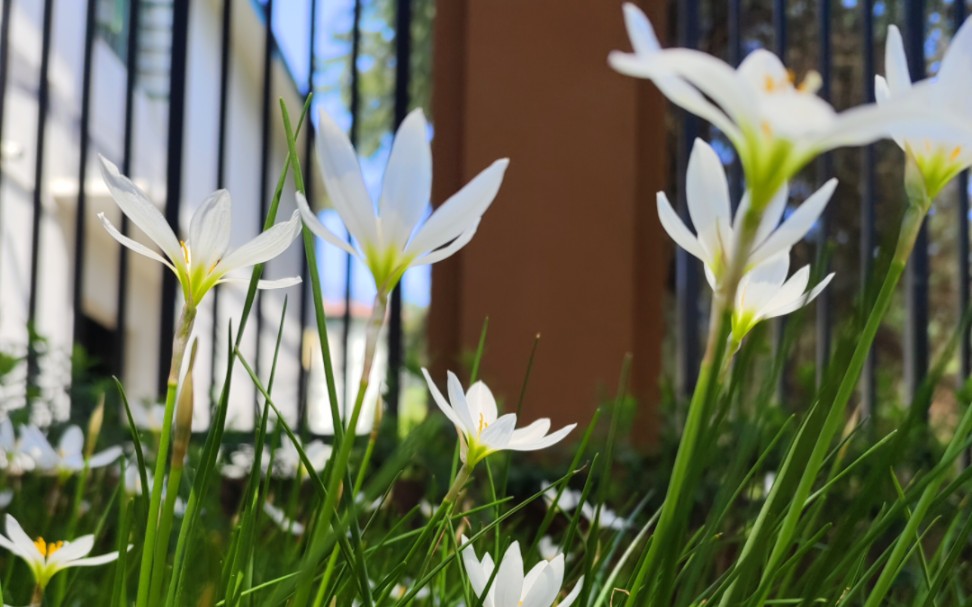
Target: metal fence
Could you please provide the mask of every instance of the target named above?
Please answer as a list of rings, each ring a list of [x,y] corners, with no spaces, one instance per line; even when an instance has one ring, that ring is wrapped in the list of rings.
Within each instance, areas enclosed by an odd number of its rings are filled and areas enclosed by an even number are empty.
[[[932,75],[951,34],[962,24],[968,12],[964,0],[731,0],[725,1],[681,0],[670,3],[672,44],[709,51],[737,66],[749,50],[760,46],[776,52],[798,74],[814,69],[822,76],[820,95],[840,109],[874,100],[874,75],[883,68],[884,35],[890,22],[901,28],[913,80]],[[861,149],[835,151],[821,158],[800,177],[808,193],[836,173],[842,179],[838,193],[804,246],[803,257],[836,269],[846,288],[827,288],[815,303],[812,344],[818,377],[831,352],[833,333],[841,319],[835,312],[857,300],[874,273],[877,260],[888,253],[904,203],[900,193],[902,155],[893,143],[881,143]],[[873,411],[883,389],[877,361],[902,365],[905,391],[910,394],[926,374],[939,332],[934,329],[938,310],[948,308],[952,320],[969,306],[969,181],[964,173],[954,187],[941,195],[917,243],[906,274],[903,322],[885,329],[903,346],[899,353],[878,344],[873,350],[862,380],[864,411]],[[675,274],[679,388],[687,394],[693,388],[700,355],[705,291],[700,264],[683,250],[677,250]],[[695,117],[679,111],[676,121],[677,160],[676,165],[679,212],[687,218],[684,179],[691,143],[699,135],[721,141],[720,135]],[[739,166],[728,143],[720,148],[729,170],[732,197],[737,202],[744,184]],[[957,380],[969,377],[972,349],[968,332],[961,339]],[[946,226],[929,238],[929,225]],[[892,167],[890,184],[882,172],[887,164]],[[948,286],[936,291],[929,278]]]
[[[91,131],[93,47],[98,36],[118,52],[126,65],[121,168],[122,174],[131,174],[135,131],[133,123],[135,91],[140,89],[168,101],[164,213],[170,224],[178,227],[183,185],[184,152],[187,144],[186,65],[192,58],[188,47],[191,3],[187,0],[137,0],[121,2],[86,0],[83,28],[83,71],[78,101],[80,105],[77,209],[73,243],[72,308],[75,344],[82,340],[87,327],[82,305],[84,274],[91,269],[85,258],[85,218],[91,213],[85,179],[93,159]],[[274,32],[274,0],[222,0],[220,37],[212,42],[220,45],[219,83],[216,160],[213,189],[226,184],[229,81],[234,44],[253,44],[248,40],[232,40],[234,11],[257,11],[263,23],[260,171],[259,226],[264,222],[275,176],[271,174],[271,121],[276,119],[276,100],[271,98],[272,67],[280,60],[280,44]],[[33,177],[29,295],[27,321],[32,328],[37,318],[40,263],[45,250],[40,227],[44,213],[46,129],[50,110],[52,24],[59,2],[44,0],[36,99],[36,150]],[[410,105],[413,0],[394,0],[394,125],[404,118]],[[396,289],[391,300],[388,339],[388,387],[384,400],[391,411],[397,411],[403,344],[401,292]],[[171,340],[179,296],[174,275],[163,273],[158,376],[159,393],[164,393],[172,344]],[[351,138],[356,141],[362,100],[359,73],[363,0],[345,2],[351,14],[351,53],[345,69],[350,73]],[[4,121],[18,118],[5,115],[10,70],[11,16],[14,0],[0,0],[0,142],[3,138]],[[301,97],[320,87],[320,62],[315,52],[321,6],[326,0],[308,0],[310,16],[305,25],[309,39],[308,78],[293,83]],[[128,251],[120,246],[116,327],[124,327],[132,310],[125,284],[131,272]],[[304,258],[299,303],[301,346],[298,353],[303,352],[304,328],[315,322],[308,291],[308,269]],[[124,371],[125,331],[117,330],[104,368],[119,377]],[[25,384],[29,398],[38,381],[39,353],[34,339],[28,341]],[[347,352],[351,310],[351,271],[345,273],[343,352]],[[300,364],[298,420],[302,428],[306,426],[307,370]],[[214,304],[212,351],[224,346],[217,338],[217,328],[226,325]],[[311,173],[313,164],[313,138],[311,133],[303,152],[304,172]],[[255,322],[258,336],[264,318],[257,298]],[[106,5],[113,9],[111,21],[101,14]],[[336,372],[348,372],[347,364],[335,363]],[[130,223],[124,218],[120,229],[127,234]],[[222,371],[213,366],[213,385]],[[258,344],[256,369],[270,361],[260,361]],[[212,298],[219,299],[221,290],[215,288]]]

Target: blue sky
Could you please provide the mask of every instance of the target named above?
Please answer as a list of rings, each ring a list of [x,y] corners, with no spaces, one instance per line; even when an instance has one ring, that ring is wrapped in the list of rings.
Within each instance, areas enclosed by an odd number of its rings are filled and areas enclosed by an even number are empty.
[[[350,128],[351,114],[342,97],[338,85],[346,80],[345,76],[349,66],[351,50],[348,34],[353,26],[353,0],[317,0],[316,54],[321,64],[315,75],[315,87],[319,92],[315,93],[313,119],[316,124],[317,108],[324,108],[345,130]],[[309,68],[310,20],[311,0],[274,1],[273,28],[283,57],[300,90],[306,92]],[[325,300],[344,301],[347,254],[319,239],[317,249]],[[426,307],[430,301],[431,273],[429,266],[410,269],[401,280],[404,303]],[[390,150],[393,134],[389,131],[383,138],[378,150],[372,156],[360,158],[364,179],[373,199],[377,200],[385,164]],[[370,306],[375,294],[375,287],[366,267],[355,258],[351,268],[351,293],[354,301]],[[337,233],[346,233],[336,213],[330,209],[320,213],[321,219]],[[361,68],[369,64],[371,57],[361,56],[358,63]],[[262,0],[254,0],[254,7],[262,13]]]

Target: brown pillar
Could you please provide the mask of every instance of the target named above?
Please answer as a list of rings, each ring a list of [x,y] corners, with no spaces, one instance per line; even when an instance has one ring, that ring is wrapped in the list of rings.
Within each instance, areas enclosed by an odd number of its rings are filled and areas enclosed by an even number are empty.
[[[441,0],[437,7],[433,97],[435,178],[434,201],[440,202],[498,157],[511,157],[504,185],[472,242],[460,254],[433,268],[433,295],[429,331],[431,360],[441,382],[446,368],[462,372],[464,354],[474,351],[484,317],[489,316],[490,325],[481,374],[508,408],[516,403],[536,333],[542,336],[524,407],[525,420],[548,415],[558,425],[576,421],[585,426],[595,408],[613,395],[625,353],[633,353],[633,389],[642,409],[639,433],[651,441],[660,365],[666,244],[654,211],[654,191],[665,188],[666,148],[663,102],[654,89],[610,70],[605,60],[610,50],[628,47],[620,3],[586,0]],[[655,23],[664,23],[659,2],[652,2]]]

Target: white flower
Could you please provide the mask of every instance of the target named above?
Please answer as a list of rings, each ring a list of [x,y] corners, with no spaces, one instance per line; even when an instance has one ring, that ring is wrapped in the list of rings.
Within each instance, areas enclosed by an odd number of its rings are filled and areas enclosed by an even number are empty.
[[[263,506],[264,513],[283,531],[297,536],[302,535],[305,531],[304,525],[287,517],[283,511],[272,504],[268,502],[264,501]]]
[[[551,607],[560,592],[564,575],[564,554],[559,554],[549,560],[542,560],[524,575],[523,563],[518,542],[513,542],[504,554],[497,573],[483,601],[483,607]],[[480,597],[493,574],[494,564],[489,554],[485,554],[481,561],[477,558],[474,547],[469,543],[462,551],[464,566],[475,594]],[[559,603],[559,607],[569,607],[576,599],[580,592],[583,582],[582,577],[570,593]],[[467,538],[463,535],[462,544],[468,544]]]
[[[156,403],[145,403],[143,404],[136,404],[130,408],[132,418],[136,427],[142,429],[147,430],[153,433],[161,433],[164,417],[165,405]]]
[[[717,289],[731,264],[735,251],[735,240],[750,204],[749,193],[745,194],[733,219],[730,203],[728,184],[724,168],[714,150],[705,142],[697,139],[693,146],[686,172],[686,194],[688,210],[697,234],[692,234],[675,211],[664,192],[657,193],[657,208],[661,225],[678,245],[703,262],[710,284]],[[788,187],[784,183],[778,190],[762,215],[760,223],[749,249],[744,267],[747,271],[773,257],[785,252],[802,239],[813,226],[827,205],[837,185],[836,179],[831,179],[815,192],[784,221],[780,223],[788,197]]]
[[[11,490],[4,490],[0,492],[0,509],[5,509],[11,503],[15,493]]]
[[[448,257],[466,245],[474,235],[481,217],[496,196],[508,163],[507,159],[497,160],[438,208],[423,223],[431,198],[432,164],[426,121],[421,110],[414,110],[403,120],[394,140],[384,175],[382,193],[376,207],[366,189],[355,152],[348,138],[327,113],[321,110],[317,140],[318,156],[328,195],[357,245],[354,249],[345,240],[320,222],[301,193],[297,193],[297,202],[307,227],[320,237],[362,260],[372,273],[379,291],[389,293],[408,268],[437,262]]]
[[[0,421],[0,469],[4,470],[9,476],[19,476],[35,468],[35,461],[22,449],[22,441],[16,438],[13,423],[8,417]]]
[[[968,124],[972,124],[972,106],[969,102],[972,95],[972,20],[966,20],[953,38],[943,58],[936,78],[925,81],[919,94],[925,99],[928,108],[946,115],[952,115]],[[896,133],[896,141],[915,161],[925,181],[925,189],[932,198],[958,173],[972,165],[972,136],[959,128],[943,134],[946,138],[903,136]],[[886,104],[912,91],[913,87],[901,36],[898,28],[893,25],[888,30],[885,52],[886,77],[876,76],[875,94],[878,104]]]
[[[732,339],[738,343],[755,325],[764,320],[788,314],[806,305],[820,294],[833,278],[834,274],[829,274],[808,292],[807,289],[810,276],[810,266],[804,266],[787,279],[789,268],[789,252],[788,251],[761,264],[742,277],[737,290],[735,304],[732,314]]]
[[[299,452],[294,444],[288,437],[284,437],[280,446],[273,451],[273,466],[272,475],[277,478],[307,478],[308,472],[301,461]],[[315,440],[301,446],[315,471],[318,475],[323,469],[332,454],[332,447],[319,440]],[[265,463],[263,468],[265,475],[267,470]],[[264,455],[268,455],[265,450]]]
[[[593,524],[597,513],[596,508],[589,503],[581,501],[582,492],[564,487],[556,504],[556,508],[566,513],[580,507],[580,514],[588,523]],[[608,507],[602,505],[598,521],[599,527],[620,530],[627,526],[626,520]],[[547,483],[543,483],[547,489],[544,494],[544,499],[549,509],[555,507],[554,500],[557,496],[558,488]]]
[[[136,463],[132,462],[126,462],[124,478],[123,480],[125,493],[129,496],[141,496],[143,493],[143,488],[139,471]],[[174,514],[180,517],[184,516],[186,506],[185,502],[182,498],[177,496],[174,503]],[[153,486],[153,476],[151,470],[146,469],[146,482],[148,483],[150,492]],[[168,483],[168,477],[163,478],[162,493],[162,499],[164,502],[166,496]]]
[[[117,559],[118,555],[117,551],[94,557],[87,557],[94,545],[94,535],[86,535],[71,541],[46,542],[40,537],[32,541],[13,517],[7,513],[6,518],[6,536],[0,534],[0,545],[25,561],[32,571],[36,584],[44,589],[50,579],[60,570],[73,567],[95,566],[110,563]]]
[[[36,426],[21,426],[21,443],[23,451],[31,456],[36,465],[36,469],[43,472],[69,475],[81,471],[85,465],[83,431],[77,425],[71,425],[62,433],[56,450]],[[116,460],[122,453],[121,447],[114,446],[92,455],[86,464],[92,469],[107,466]]]
[[[542,418],[521,429],[516,429],[517,416],[513,414],[498,415],[498,410],[494,396],[482,381],[476,381],[465,394],[459,381],[452,371],[448,373],[448,384],[449,401],[444,397],[431,378],[427,370],[423,368],[423,373],[437,405],[455,426],[460,438],[460,454],[463,462],[472,465],[494,452],[505,450],[528,451],[544,449],[562,440],[577,424],[571,424],[549,435],[551,423],[548,418]]]
[[[133,251],[163,264],[175,273],[181,285],[186,304],[195,307],[212,287],[221,283],[248,280],[228,277],[229,273],[242,268],[266,262],[280,255],[300,234],[301,226],[296,210],[289,220],[276,225],[234,250],[229,252],[231,221],[231,205],[229,193],[225,190],[217,190],[199,205],[191,220],[188,240],[180,241],[160,211],[139,188],[126,177],[120,174],[118,168],[105,158],[100,157],[102,174],[112,196],[122,212],[156,244],[165,256],[160,255],[150,248],[120,233],[101,212],[98,216],[107,231],[120,243]],[[301,282],[299,276],[275,280],[261,280],[257,288],[263,289],[287,287]]]
[[[969,127],[930,113],[917,96],[902,96],[893,104],[860,106],[838,114],[830,104],[815,94],[821,83],[820,75],[811,71],[799,86],[777,56],[764,49],[753,50],[735,69],[723,61],[700,51],[682,48],[662,49],[647,17],[634,4],[624,5],[625,20],[634,53],[612,52],[608,60],[614,69],[627,75],[650,79],[667,98],[677,105],[709,121],[730,139],[737,151],[751,189],[759,192],[754,210],[762,211],[778,188],[816,155],[836,147],[865,144],[890,135],[894,130],[920,133],[930,129],[959,128],[967,131]]]

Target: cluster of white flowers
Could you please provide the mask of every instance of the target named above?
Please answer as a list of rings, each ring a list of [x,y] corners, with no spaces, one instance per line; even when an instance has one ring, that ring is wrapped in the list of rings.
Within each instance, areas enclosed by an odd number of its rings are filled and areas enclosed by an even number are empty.
[[[19,426],[19,432],[15,433],[14,424],[8,417],[0,421],[0,469],[9,476],[19,476],[28,472],[64,476],[69,476],[82,471],[86,466],[90,469],[105,467],[117,460],[122,454],[122,447],[114,446],[86,457],[84,453],[85,439],[83,431],[76,425],[68,426],[62,433],[56,447],[49,440],[44,432],[34,425],[28,424]]]

